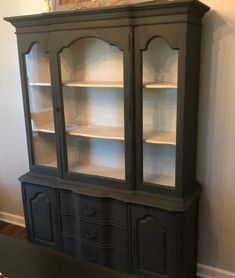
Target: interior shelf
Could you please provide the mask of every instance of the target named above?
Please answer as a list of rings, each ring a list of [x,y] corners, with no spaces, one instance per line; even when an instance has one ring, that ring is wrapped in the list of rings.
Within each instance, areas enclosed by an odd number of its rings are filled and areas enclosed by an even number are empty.
[[[145,143],[158,144],[172,145],[176,145],[176,134],[175,132],[155,131],[150,131],[152,132],[148,132],[144,133],[144,141]]]
[[[124,87],[123,82],[109,81],[71,81],[67,82],[63,82],[63,85],[66,87],[86,87],[90,88],[94,87],[95,88],[122,88]]]
[[[46,87],[50,87],[51,85],[51,83],[47,82],[31,82],[30,81],[29,86],[35,86]]]
[[[123,82],[111,81],[65,81],[67,82],[63,82],[63,86],[67,87],[71,87],[90,88],[124,88]],[[143,84],[144,89],[145,88],[154,89],[177,89],[177,83],[171,82],[147,82]],[[51,86],[51,83],[47,82],[31,82],[30,81],[29,86],[43,86],[47,87]]]
[[[119,140],[124,141],[124,128],[122,127],[97,126],[79,126],[71,124],[66,126],[66,132],[68,135],[84,137],[90,138],[105,139],[115,140]],[[174,132],[154,131],[144,133],[144,143],[159,144],[172,145],[176,145],[176,133]],[[54,127],[53,123],[47,124],[40,126],[40,128],[34,128],[33,131],[38,132],[51,133],[55,133]]]
[[[89,175],[103,176],[111,178],[119,179],[124,180],[125,178],[125,172],[123,168],[117,168],[107,167],[95,165],[90,165],[82,166],[76,165],[72,167],[70,167],[70,171]]]
[[[50,123],[52,124],[46,124],[42,126],[39,128],[35,128],[34,127],[33,132],[50,133],[55,133],[54,124]]]
[[[148,82],[144,83],[143,87],[145,88],[154,89],[177,89],[177,83],[171,82]]]
[[[44,166],[56,168],[57,166],[57,161],[55,161],[57,160],[53,161],[44,165]]]
[[[145,182],[149,183],[162,185],[167,186],[174,187],[175,185],[175,177],[169,176],[160,175],[152,174],[145,174],[144,179]]]
[[[108,139],[117,140],[124,140],[124,129],[123,127],[119,127],[99,126],[75,126],[71,125],[66,127],[67,134],[71,135],[87,137],[94,138]]]

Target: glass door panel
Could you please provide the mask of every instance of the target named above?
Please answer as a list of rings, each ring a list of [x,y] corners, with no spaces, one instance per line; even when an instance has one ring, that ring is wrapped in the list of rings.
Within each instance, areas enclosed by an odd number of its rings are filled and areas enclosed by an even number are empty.
[[[27,76],[28,85],[29,101],[31,121],[32,130],[33,150],[33,156],[35,164],[40,165],[51,167],[57,167],[56,146],[55,132],[54,121],[52,97],[51,82],[49,60],[49,55],[43,51],[42,47],[37,43],[32,48],[30,52],[25,56]]]
[[[124,95],[123,72],[123,52],[116,47],[110,45],[102,40],[94,38],[85,38],[75,42],[61,53],[61,66],[63,89],[63,95],[66,137],[68,165],[68,171],[73,172],[91,175],[107,177],[124,180],[125,178],[125,148],[124,125]]]
[[[149,43],[147,50],[143,52],[143,178],[144,182],[154,184],[166,186],[175,186],[175,171],[176,149],[176,132],[177,110],[177,90],[178,68],[178,50],[172,50],[162,38],[155,38]]]

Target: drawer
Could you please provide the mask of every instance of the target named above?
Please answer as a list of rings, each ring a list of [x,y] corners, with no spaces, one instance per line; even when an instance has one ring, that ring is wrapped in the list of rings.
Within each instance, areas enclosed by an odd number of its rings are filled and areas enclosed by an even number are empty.
[[[103,199],[81,196],[81,195],[65,192],[60,192],[60,202],[61,210],[62,214],[70,214],[80,218],[89,220],[98,221],[104,223],[112,223],[123,227],[127,227],[127,205],[124,203],[110,199]]]
[[[73,235],[75,238],[79,238],[88,241],[102,246],[106,245],[112,246],[121,249],[128,250],[128,239],[127,230],[125,229],[114,226],[111,224],[97,224],[90,222],[91,223],[84,221],[80,221],[73,216],[69,215],[61,215],[62,231],[65,233]]]
[[[81,221],[80,226],[80,238],[85,240],[104,245],[110,245],[117,248],[122,249],[128,250],[128,239],[127,230],[123,229],[110,225],[96,225],[92,223],[89,223]]]
[[[76,239],[69,237],[63,237],[63,241],[64,251],[67,254],[78,257],[90,262],[99,264],[103,266],[109,267],[119,271],[128,272],[128,263],[129,265],[128,253],[126,252],[121,251],[114,248],[100,248],[92,246],[92,245],[77,241]]]

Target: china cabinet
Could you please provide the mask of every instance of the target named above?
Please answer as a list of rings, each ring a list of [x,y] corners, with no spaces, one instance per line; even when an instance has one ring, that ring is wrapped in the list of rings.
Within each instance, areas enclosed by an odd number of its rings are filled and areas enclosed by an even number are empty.
[[[171,1],[160,0],[145,3],[95,9],[61,12],[5,18],[16,27],[30,165],[30,171],[20,178],[22,189],[28,238],[32,242],[121,271],[151,278],[156,277],[183,278],[196,277],[197,247],[197,215],[200,186],[195,179],[198,98],[199,81],[201,18],[210,9],[200,1],[186,0]]]

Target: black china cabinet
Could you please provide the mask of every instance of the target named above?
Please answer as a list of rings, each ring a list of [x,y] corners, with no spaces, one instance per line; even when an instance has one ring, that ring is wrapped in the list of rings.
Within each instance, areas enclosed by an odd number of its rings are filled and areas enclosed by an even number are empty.
[[[118,270],[149,278],[184,278],[196,277],[197,249],[197,222],[198,202],[201,188],[195,179],[198,99],[200,56],[201,18],[210,9],[201,2],[193,0],[178,0],[172,1],[160,0],[139,4],[5,18],[16,27],[30,165],[30,171],[20,178],[22,189],[28,239],[32,242]]]

